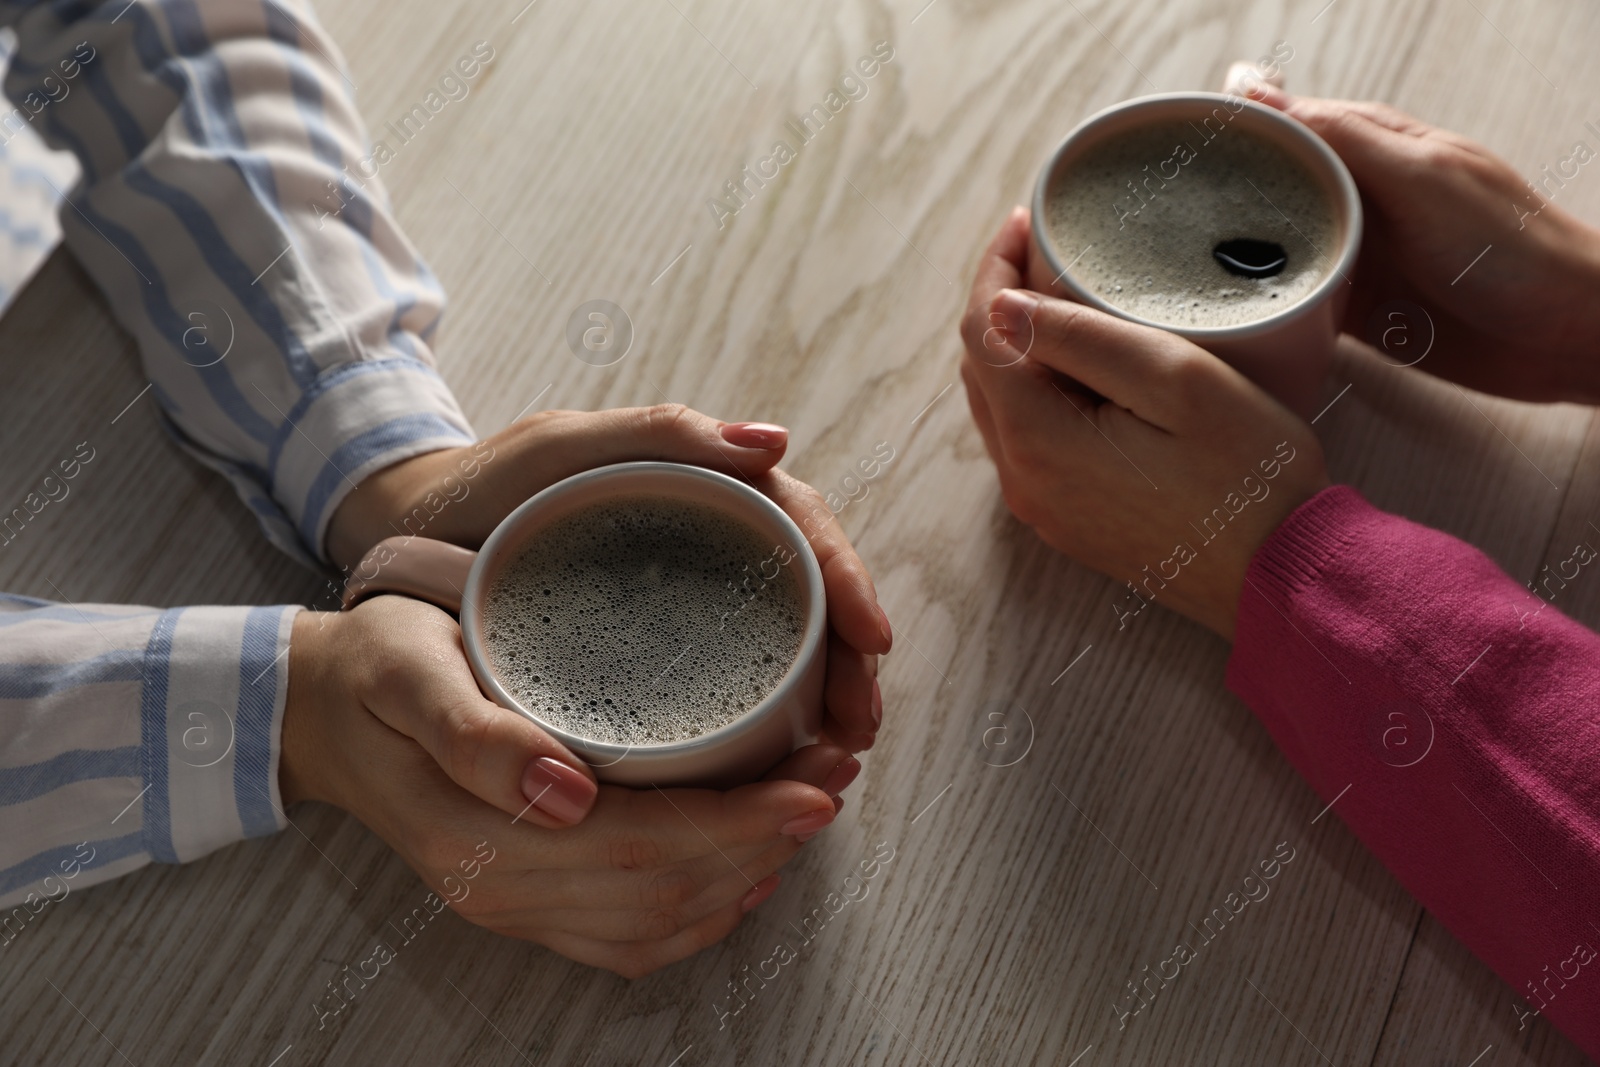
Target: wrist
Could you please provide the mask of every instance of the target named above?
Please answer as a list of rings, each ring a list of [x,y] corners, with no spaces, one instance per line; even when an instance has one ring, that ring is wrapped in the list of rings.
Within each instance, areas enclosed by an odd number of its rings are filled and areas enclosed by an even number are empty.
[[[296,615],[290,637],[287,675],[288,683],[282,729],[279,765],[279,789],[284,807],[306,800],[331,801],[333,796],[322,768],[330,746],[321,742],[321,728],[330,705],[332,649],[341,618],[339,613],[306,611]]]
[[[454,458],[462,449],[448,448],[409,457],[369,475],[341,502],[328,526],[325,545],[328,558],[340,568],[348,568],[359,562],[368,550],[384,538],[406,533],[403,523],[440,481],[438,471],[453,469]]]
[[[1284,492],[1275,502],[1277,506],[1265,514],[1267,520],[1252,530],[1242,555],[1232,560],[1223,596],[1210,602],[1204,615],[1195,618],[1231,643],[1234,639],[1240,602],[1248,586],[1250,570],[1257,558],[1278,533],[1303,506],[1330,487],[1332,483],[1322,463],[1320,450],[1314,454],[1315,465],[1308,469],[1308,476],[1298,483],[1284,486]]]
[[[1581,337],[1577,339],[1572,359],[1573,364],[1582,376],[1581,394],[1584,401],[1590,403],[1600,402],[1600,231],[1585,224],[1580,224],[1582,235],[1580,242],[1580,276],[1584,281],[1578,305],[1588,313],[1588,321]]]

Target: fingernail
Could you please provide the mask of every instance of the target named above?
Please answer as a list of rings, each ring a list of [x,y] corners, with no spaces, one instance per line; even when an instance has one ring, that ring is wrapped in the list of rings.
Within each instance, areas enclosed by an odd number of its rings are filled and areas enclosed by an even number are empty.
[[[990,321],[1006,332],[1006,342],[1017,349],[1026,346],[1028,339],[1034,337],[1034,311],[1038,306],[1038,298],[1020,290],[999,290],[989,307]]]
[[[881,690],[878,680],[874,679],[872,685],[872,694],[870,710],[875,730],[881,727],[883,705]]]
[[[597,787],[590,779],[565,763],[545,756],[531,762],[524,775],[522,785],[524,794],[533,806],[560,823],[572,825],[581,821],[592,806],[597,795]]]
[[[822,786],[823,791],[831,797],[836,797],[856,779],[860,772],[861,766],[860,762],[853,757],[847,757],[830,772]]]
[[[747,422],[745,423],[724,424],[720,429],[721,436],[731,444],[739,447],[759,449],[775,449],[786,445],[788,434],[787,428],[774,424]]]
[[[1230,65],[1224,81],[1225,90],[1254,100],[1266,102],[1276,99],[1281,102],[1286,101],[1287,96],[1282,87],[1283,80],[1281,72],[1270,77],[1265,75],[1249,62],[1237,61]]]
[[[796,839],[799,843],[804,844],[816,836],[821,830],[817,830],[797,835]],[[838,795],[832,798],[834,805],[834,815],[837,816],[844,806],[844,799]]]
[[[1246,61],[1234,61],[1229,66],[1224,79],[1224,91],[1244,92],[1247,96],[1250,89],[1261,83],[1261,76],[1252,64]]]
[[[757,907],[771,896],[777,889],[781,881],[780,876],[774,874],[768,876],[757,883],[744,897],[741,902],[741,911],[747,913]]]
[[[892,647],[893,638],[892,629],[887,615],[880,603],[878,606],[878,611],[880,618],[880,630],[886,644]]]
[[[828,825],[834,820],[836,812],[829,810],[816,810],[791,819],[781,827],[779,834],[786,836],[796,836],[816,833]]]

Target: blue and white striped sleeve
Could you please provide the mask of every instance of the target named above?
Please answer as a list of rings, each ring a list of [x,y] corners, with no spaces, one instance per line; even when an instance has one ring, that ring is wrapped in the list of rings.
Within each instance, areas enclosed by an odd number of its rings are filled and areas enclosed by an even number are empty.
[[[0,594],[0,840],[0,949],[24,934],[31,918],[72,892],[154,862],[184,863],[242,838],[273,833],[287,825],[278,788],[278,745],[287,689],[286,654],[296,607],[164,609],[105,605],[69,606]]]
[[[437,371],[428,345],[444,302],[438,282],[395,222],[336,47],[301,0],[0,0],[0,18],[14,26],[19,44],[4,86],[13,108],[0,123],[25,122],[78,159],[83,174],[61,215],[66,243],[106,295],[118,320],[134,337],[166,422],[184,448],[228,476],[274,543],[303,560],[323,559],[327,524],[341,501],[366,475],[413,455],[471,442],[475,435]]]
[[[64,237],[133,338],[166,424],[184,447],[229,477],[274,543],[309,563],[324,558],[327,523],[347,493],[368,474],[410,456],[472,441],[472,429],[434,368],[428,344],[442,307],[440,287],[392,218],[336,48],[300,0],[0,0],[0,21],[18,35],[0,115],[0,136],[27,125],[76,157],[83,173],[61,213]],[[60,605],[0,595],[0,923],[0,945],[58,895],[154,862],[182,862],[244,837],[285,827],[276,783],[293,607],[171,609]]]

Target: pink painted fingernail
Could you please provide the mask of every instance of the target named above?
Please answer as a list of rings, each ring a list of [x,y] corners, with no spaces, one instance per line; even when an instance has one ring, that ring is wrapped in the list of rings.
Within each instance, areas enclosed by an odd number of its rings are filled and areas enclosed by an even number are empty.
[[[583,774],[564,763],[548,757],[542,757],[530,762],[524,774],[522,784],[523,793],[531,805],[564,825],[575,825],[585,817],[597,797],[597,786]]]
[[[1038,307],[1037,298],[1025,292],[1013,289],[1002,289],[994,298],[991,305],[991,321],[1003,329],[1008,343],[1019,350],[1026,346],[1033,335],[1032,317]]]
[[[831,797],[836,797],[856,779],[860,772],[861,766],[860,762],[853,757],[847,757],[830,772],[822,786],[823,791]]]
[[[787,443],[788,432],[787,428],[775,424],[748,422],[743,423],[725,424],[720,428],[720,435],[731,444],[739,447],[759,449],[774,449],[783,447]]]
[[[774,874],[768,876],[757,883],[744,897],[741,902],[741,911],[747,913],[757,907],[771,896],[777,889],[781,881],[780,876]]]
[[[779,834],[786,836],[796,836],[815,833],[833,822],[836,812],[832,810],[816,810],[791,819],[781,827]]]
[[[803,833],[796,836],[797,842],[804,844],[816,836],[821,830],[815,830],[809,832]],[[834,812],[835,816],[842,811],[844,804],[844,799],[840,796],[836,796],[832,798],[834,806]]]
[[[874,679],[872,685],[872,694],[870,711],[875,730],[881,727],[883,706],[881,690],[878,680]]]

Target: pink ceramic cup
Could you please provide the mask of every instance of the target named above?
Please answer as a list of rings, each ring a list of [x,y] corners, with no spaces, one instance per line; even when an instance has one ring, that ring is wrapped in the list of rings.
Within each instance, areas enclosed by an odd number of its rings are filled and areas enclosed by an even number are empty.
[[[377,544],[349,575],[344,594],[345,608],[378,593],[401,593],[459,612],[465,652],[482,691],[502,706],[526,716],[589,763],[601,781],[628,786],[700,786],[725,788],[757,780],[796,748],[814,742],[821,731],[826,650],[826,602],[820,565],[801,530],[779,506],[749,485],[708,469],[665,462],[633,462],[598,468],[572,476],[538,493],[505,518],[477,552],[423,537],[393,537]],[[504,565],[551,523],[594,503],[644,496],[664,496],[714,507],[758,532],[774,546],[788,548],[797,577],[806,622],[799,651],[787,674],[764,700],[731,723],[694,738],[660,745],[624,745],[588,739],[547,722],[525,709],[495,675],[485,648],[483,606],[489,590]]]
[[[1117,104],[1088,118],[1067,135],[1043,166],[1033,196],[1029,271],[1032,284],[1055,296],[1087,304],[1127,320],[1175,332],[1225,360],[1301,416],[1313,416],[1332,360],[1361,243],[1363,216],[1358,190],[1344,163],[1320,137],[1303,124],[1277,110],[1232,94],[1189,92],[1145,96]],[[1054,177],[1090,147],[1149,124],[1174,120],[1201,123],[1209,117],[1214,125],[1246,130],[1277,145],[1304,164],[1319,181],[1338,219],[1338,247],[1328,251],[1334,267],[1310,295],[1266,318],[1227,327],[1175,327],[1143,318],[1113,305],[1083,286],[1069,271],[1075,249],[1063,256],[1049,234],[1046,207]]]

